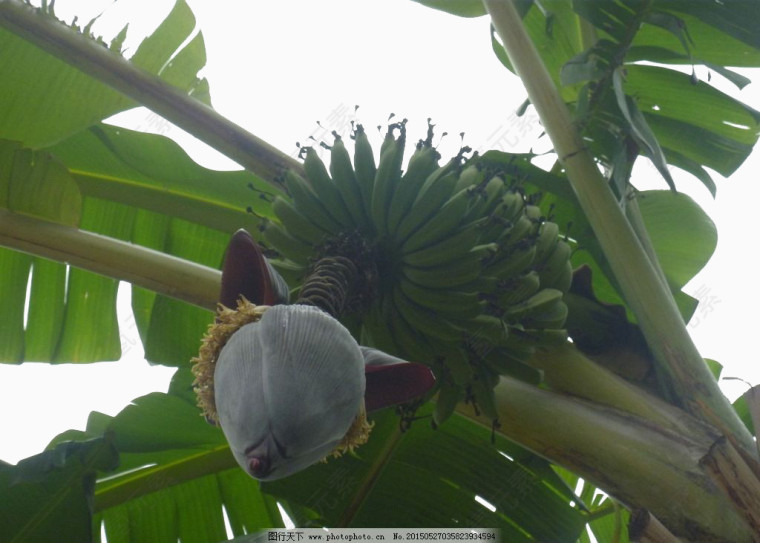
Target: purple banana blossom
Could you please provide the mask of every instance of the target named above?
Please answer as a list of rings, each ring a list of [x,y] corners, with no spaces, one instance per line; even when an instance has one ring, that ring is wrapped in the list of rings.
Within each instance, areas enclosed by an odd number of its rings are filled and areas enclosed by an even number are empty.
[[[267,310],[258,322],[247,324],[234,333],[222,351],[217,362],[214,381],[217,412],[221,426],[237,461],[251,476],[264,480],[279,478],[300,470],[329,455],[342,441],[362,407],[365,390],[364,361],[360,348],[348,331],[334,319],[316,307],[301,305],[280,305]]]
[[[363,413],[406,402],[421,396],[433,386],[434,378],[428,367],[399,359],[377,350],[360,346],[342,324],[321,309],[307,305],[276,305],[288,303],[287,284],[271,266],[250,234],[242,230],[233,235],[225,258],[220,299],[223,305],[234,308],[240,295],[259,305],[273,305],[257,321],[246,324],[233,333],[219,353],[215,366],[213,384],[217,417],[236,460],[247,473],[261,481],[285,477],[309,466],[337,450],[346,450],[361,442],[347,442],[346,438],[358,429],[365,441],[369,429]]]

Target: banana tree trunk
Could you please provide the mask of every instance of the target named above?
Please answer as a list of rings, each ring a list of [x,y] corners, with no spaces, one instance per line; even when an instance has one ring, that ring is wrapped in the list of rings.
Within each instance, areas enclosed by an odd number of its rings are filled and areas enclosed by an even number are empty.
[[[751,436],[723,394],[690,338],[672,296],[645,252],[575,127],[568,110],[527,33],[512,2],[507,0],[483,0],[514,68],[521,79],[561,162],[566,170],[568,178],[608,260],[628,304],[634,313],[657,363],[657,369],[675,401],[689,413],[733,436],[750,455],[758,456]]]
[[[758,533],[750,503],[738,509],[729,497],[731,489],[757,484],[757,476],[748,477],[752,470],[735,449],[715,430],[694,420],[691,428],[701,428],[687,435],[653,423],[645,418],[573,396],[540,389],[504,376],[495,390],[501,434],[555,463],[564,466],[610,494],[631,509],[646,509],[674,534],[689,541],[711,541],[744,542],[755,541]],[[469,406],[459,405],[458,412],[490,428],[491,421],[478,417]],[[678,410],[671,407],[673,418],[681,417]],[[725,486],[715,482],[722,478],[726,479]],[[742,475],[749,478],[739,485]],[[755,499],[760,494],[749,492]],[[721,472],[717,477],[712,469]]]

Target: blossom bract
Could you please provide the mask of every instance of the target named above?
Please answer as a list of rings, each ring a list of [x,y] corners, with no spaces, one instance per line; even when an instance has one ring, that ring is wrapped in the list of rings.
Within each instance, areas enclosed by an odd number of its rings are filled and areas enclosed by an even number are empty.
[[[236,460],[251,476],[263,480],[277,479],[298,471],[326,457],[340,444],[364,406],[365,380],[365,365],[363,355],[357,343],[344,326],[318,308],[306,305],[280,305],[269,308],[258,321],[245,325],[232,335],[220,353],[214,373],[214,392],[219,421]]]

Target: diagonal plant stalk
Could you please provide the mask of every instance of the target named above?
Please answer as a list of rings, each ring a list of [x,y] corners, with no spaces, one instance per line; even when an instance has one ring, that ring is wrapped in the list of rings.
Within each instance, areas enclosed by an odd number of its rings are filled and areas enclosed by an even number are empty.
[[[649,258],[650,263],[665,287],[669,288],[666,276],[660,264],[644,222],[637,199],[635,192],[632,188],[629,188],[625,206],[625,215],[631,226],[644,251]]]
[[[554,463],[564,466],[598,487],[604,489],[629,508],[645,507],[673,532],[689,541],[752,541],[754,533],[747,521],[747,517],[716,485],[713,478],[701,465],[713,461],[715,444],[723,441],[715,431],[703,424],[700,430],[686,434],[668,429],[633,414],[578,398],[538,388],[509,377],[502,377],[495,391],[497,411],[501,422],[500,433]],[[461,414],[489,428],[492,422],[475,414],[470,406],[461,404],[456,409]],[[674,419],[679,409],[663,403],[662,410],[672,410]],[[721,471],[731,477],[733,465]]]
[[[248,132],[219,114],[213,109],[189,96],[179,89],[148,73],[135,66],[118,54],[99,44],[50,16],[19,0],[0,0],[0,26],[34,44],[50,54],[104,83],[170,121],[275,186],[275,178],[287,168],[302,172],[301,163]]]
[[[564,166],[569,180],[610,264],[626,300],[637,319],[657,362],[658,371],[677,404],[688,412],[735,437],[747,451],[757,457],[752,437],[721,391],[690,337],[671,294],[659,277],[582,140],[560,95],[527,33],[512,2],[501,0],[483,0],[512,64],[522,81],[560,160]]]
[[[141,246],[56,223],[0,209],[0,245],[52,260],[69,264],[90,271],[125,281],[186,302],[214,311],[217,304],[222,273],[217,270]]]
[[[207,450],[200,450],[196,453],[180,460],[157,466],[145,467],[135,472],[123,474],[113,479],[105,478],[95,490],[93,508],[96,513],[156,491],[155,474],[160,473],[166,487],[229,469],[237,469],[238,465],[229,448],[226,444]]]

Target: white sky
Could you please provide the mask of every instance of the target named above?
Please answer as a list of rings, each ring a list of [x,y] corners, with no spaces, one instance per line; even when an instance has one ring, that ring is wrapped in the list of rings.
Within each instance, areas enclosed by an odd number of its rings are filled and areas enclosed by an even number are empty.
[[[449,132],[438,148],[446,158],[460,147],[459,132],[465,132],[465,143],[472,147],[524,151],[536,146],[545,150],[547,143],[535,142],[540,132],[531,109],[523,120],[513,115],[526,96],[518,79],[503,69],[491,51],[487,18],[465,20],[424,8],[408,0],[356,0],[265,2],[246,0],[203,1],[187,0],[197,16],[207,45],[208,63],[202,74],[210,80],[213,104],[219,112],[285,152],[294,152],[296,142],[321,133],[316,121],[346,134],[355,104],[361,105],[356,118],[368,127],[384,124],[390,112],[409,119],[408,131],[410,142],[424,136],[427,117],[432,117],[438,133]],[[119,290],[124,353],[122,361],[84,365],[25,364],[21,366],[0,365],[0,377],[4,391],[1,396],[0,459],[13,463],[41,451],[54,436],[69,428],[83,429],[90,410],[116,414],[134,398],[154,390],[166,390],[173,369],[147,365],[128,311],[128,289]],[[718,197],[713,201],[705,188],[687,176],[676,177],[679,188],[696,199],[717,223],[720,244],[710,264],[685,289],[703,301],[689,329],[703,355],[725,364],[724,375],[740,377],[754,384],[760,383],[760,369],[754,347],[757,326],[751,312],[760,295],[752,286],[757,277],[742,244],[755,239],[743,229],[751,226],[760,193],[756,179],[760,164],[757,151],[730,180],[718,180]],[[172,2],[151,0],[117,3],[103,15],[94,30],[109,38],[129,19],[132,47],[165,16]],[[126,126],[176,137],[202,165],[223,170],[235,165],[144,110],[118,117]],[[74,13],[84,22],[113,2],[100,0],[57,0],[56,12],[68,21]],[[642,163],[633,181],[641,188],[666,188],[652,167]],[[759,82],[741,92],[721,87],[760,110]],[[732,399],[747,389],[743,383],[728,380],[723,388]],[[760,82],[760,69],[744,72]]]

